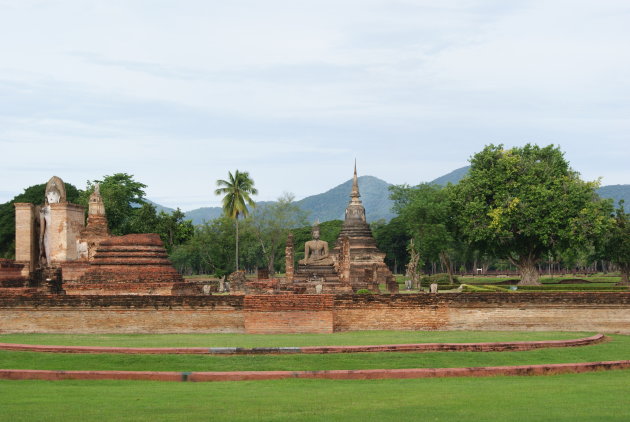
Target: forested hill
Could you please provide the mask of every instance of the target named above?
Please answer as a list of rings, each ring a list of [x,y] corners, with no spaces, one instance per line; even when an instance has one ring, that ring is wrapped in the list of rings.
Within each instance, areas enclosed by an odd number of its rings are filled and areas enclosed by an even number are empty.
[[[465,167],[459,168],[449,173],[439,177],[432,181],[431,183],[436,184],[441,186],[445,186],[449,183],[456,184],[467,174],[470,167],[466,165]]]
[[[295,203],[308,213],[308,218],[312,222],[318,219],[322,222],[337,219],[343,219],[345,210],[349,202],[352,185],[352,179],[323,193],[307,197]],[[391,211],[392,202],[389,198],[388,183],[373,176],[360,176],[358,180],[362,200],[365,207],[368,221],[370,222],[382,219],[388,221],[395,216]],[[186,218],[192,220],[194,224],[200,224],[220,216],[222,212],[221,207],[204,207],[186,212]],[[267,202],[259,202],[258,205],[264,206]]]
[[[309,213],[309,219],[314,222],[317,218],[321,221],[327,221],[337,219],[343,220],[345,211],[350,199],[350,195],[352,188],[352,179],[351,179],[324,193],[308,197],[296,202],[301,208]],[[389,197],[389,192],[388,188],[390,184],[382,180],[372,176],[360,176],[358,180],[361,198],[366,209],[366,216],[368,221],[371,222],[381,219],[389,220],[394,217],[391,208],[393,204]]]
[[[612,198],[616,207],[619,200],[624,200],[624,207],[626,211],[630,210],[630,185],[609,185],[600,187],[597,192],[601,197],[606,198]]]
[[[337,219],[343,219],[345,209],[348,204],[352,183],[351,179],[323,193],[307,197],[295,203],[309,213],[309,220],[314,221],[318,218],[321,222]],[[389,198],[389,183],[372,176],[361,176],[358,181],[362,200],[366,210],[368,222],[372,222],[381,219],[389,220],[395,216],[391,210],[392,202]],[[599,188],[598,193],[604,198],[612,198],[617,203],[619,199],[624,199],[626,203],[626,209],[630,209],[630,185],[611,185]],[[220,207],[204,207],[186,212],[186,218],[192,220],[194,224],[199,224],[219,217],[223,211]],[[431,182],[443,186],[449,183],[458,183],[468,172],[469,166],[455,170],[436,179]],[[168,208],[159,208],[169,212]],[[263,206],[267,202],[259,202]]]

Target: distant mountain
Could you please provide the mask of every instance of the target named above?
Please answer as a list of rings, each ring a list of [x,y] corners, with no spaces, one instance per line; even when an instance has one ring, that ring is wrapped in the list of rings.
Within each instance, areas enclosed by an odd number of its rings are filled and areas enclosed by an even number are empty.
[[[218,207],[204,207],[192,210],[185,213],[185,219],[193,220],[192,221],[194,225],[202,224],[206,221],[209,221],[220,217],[223,212],[222,208]]]
[[[343,219],[346,208],[349,202],[352,185],[352,179],[324,193],[311,196],[295,202],[299,207],[308,213],[309,221],[314,222],[317,218],[322,222],[337,219]],[[366,210],[366,217],[369,222],[384,219],[388,221],[395,216],[391,210],[393,204],[389,197],[388,188],[391,184],[372,176],[360,176],[358,180],[361,197]],[[185,218],[191,220],[196,225],[220,217],[223,209],[219,207],[203,207],[185,212]],[[167,212],[173,212],[170,208],[160,206],[152,201],[158,210],[163,209]],[[272,201],[257,202],[257,206],[264,206],[273,203]]]
[[[630,185],[627,184],[623,185],[609,185],[600,187],[597,191],[599,195],[603,198],[609,198],[613,199],[615,207],[616,207],[619,200],[624,200],[624,207],[626,211],[630,210]]]
[[[324,193],[308,197],[296,202],[301,208],[309,213],[309,220],[314,222],[317,218],[321,221],[326,221],[344,218],[345,211],[350,199],[350,193],[352,189],[352,179],[351,179]],[[358,181],[361,198],[366,210],[366,217],[369,223],[381,219],[388,221],[396,215],[391,210],[393,203],[389,198],[389,192],[388,188],[390,184],[382,180],[372,176],[360,176]]]
[[[468,173],[470,166],[466,166],[455,170],[445,175],[439,177],[429,183],[436,184],[441,186],[445,186],[449,183],[456,184]]]
[[[352,185],[351,179],[323,193],[307,197],[295,202],[298,206],[309,214],[308,218],[312,222],[318,219],[322,222],[337,219],[343,219],[345,210],[348,204]],[[391,210],[393,203],[389,198],[389,183],[372,176],[362,176],[358,178],[361,198],[366,209],[367,221],[372,222],[381,219],[388,221],[396,215]],[[622,198],[627,205],[626,209],[630,209],[630,185],[612,185],[599,188],[597,192],[602,198],[612,198],[616,203]],[[218,218],[222,213],[222,207],[203,207],[186,212],[186,219],[190,219],[196,225]],[[444,186],[450,183],[457,184],[467,173],[470,166],[465,166],[435,179],[431,183]],[[152,202],[159,211],[171,212],[174,210]],[[273,203],[269,201],[262,201],[256,204],[262,206]]]
[[[164,212],[168,214],[169,214],[175,211],[175,209],[163,206],[150,200],[146,199],[146,203],[147,202],[155,206],[157,212],[159,213],[163,211]]]

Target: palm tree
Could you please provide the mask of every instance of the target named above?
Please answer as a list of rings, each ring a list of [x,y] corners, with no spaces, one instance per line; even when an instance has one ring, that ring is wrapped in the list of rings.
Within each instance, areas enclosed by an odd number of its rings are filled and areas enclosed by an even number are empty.
[[[215,184],[219,187],[215,191],[215,195],[224,195],[222,202],[222,207],[226,216],[235,220],[236,228],[236,272],[239,268],[238,239],[238,220],[239,216],[247,217],[249,213],[247,206],[255,207],[255,203],[250,197],[250,195],[256,195],[258,192],[254,186],[254,182],[249,176],[249,172],[239,172],[237,169],[234,174],[228,171],[228,180],[219,179]]]

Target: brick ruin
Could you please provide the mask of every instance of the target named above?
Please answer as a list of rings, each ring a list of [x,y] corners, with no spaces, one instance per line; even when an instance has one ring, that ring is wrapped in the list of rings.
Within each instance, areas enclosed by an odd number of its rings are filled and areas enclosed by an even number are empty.
[[[343,262],[341,258],[345,249],[349,248],[349,267],[348,272],[349,282],[355,289],[366,289],[377,292],[379,284],[384,284],[390,293],[398,293],[398,286],[392,273],[384,262],[385,254],[378,249],[370,227],[366,219],[365,209],[360,198],[357,173],[355,164],[350,202],[346,209],[344,221],[340,234],[333,250],[332,256],[338,268]],[[348,246],[344,246],[344,239],[348,240]]]
[[[384,284],[391,293],[398,292],[398,286],[384,261],[385,254],[378,250],[365,216],[365,209],[360,198],[357,174],[355,165],[352,189],[341,232],[333,248],[329,252],[327,242],[319,239],[319,228],[313,231],[314,237],[305,248],[312,252],[299,262],[295,262],[293,237],[289,236],[286,249],[286,278],[277,280],[262,270],[256,280],[248,280],[243,273],[236,273],[217,286],[206,281],[185,281],[171,264],[158,234],[137,234],[122,236],[113,236],[109,233],[105,208],[98,184],[90,197],[86,223],[84,207],[67,202],[63,181],[55,176],[47,183],[45,205],[16,203],[16,262],[6,261],[0,263],[0,286],[4,294],[10,289],[24,289],[24,293],[64,293],[70,295],[207,295],[229,285],[229,292],[243,294],[272,294],[283,293],[306,294],[345,294],[364,289],[377,293]]]
[[[328,293],[337,294],[353,292],[364,289],[374,292],[380,292],[379,285],[384,284],[390,293],[398,293],[398,286],[392,273],[384,262],[385,254],[378,249],[370,228],[366,220],[365,209],[360,198],[357,173],[355,164],[350,201],[346,209],[344,222],[339,236],[334,247],[329,255],[332,262],[300,262],[295,268],[295,259],[293,235],[289,235],[285,252],[286,260],[286,281],[281,285],[281,289],[301,293]]]
[[[3,294],[12,293],[6,288],[11,288],[15,294],[40,293],[92,294],[106,295],[137,294],[179,295],[201,293],[201,286],[195,283],[185,283],[182,277],[171,264],[159,234],[138,234],[122,236],[110,236],[105,209],[98,184],[89,199],[87,226],[85,222],[85,207],[67,202],[64,184],[59,177],[53,176],[46,186],[46,199],[44,205],[36,205],[28,203],[16,203],[16,261],[3,260],[0,264],[0,285]]]

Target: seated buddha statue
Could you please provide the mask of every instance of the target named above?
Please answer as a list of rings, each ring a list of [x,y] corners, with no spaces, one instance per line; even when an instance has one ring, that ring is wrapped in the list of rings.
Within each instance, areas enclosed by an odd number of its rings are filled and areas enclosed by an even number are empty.
[[[313,227],[312,234],[313,240],[307,241],[305,244],[305,252],[304,259],[298,261],[300,265],[314,265],[323,266],[334,265],[333,259],[330,257],[328,247],[328,242],[320,240],[320,234],[319,225],[316,223]]]

